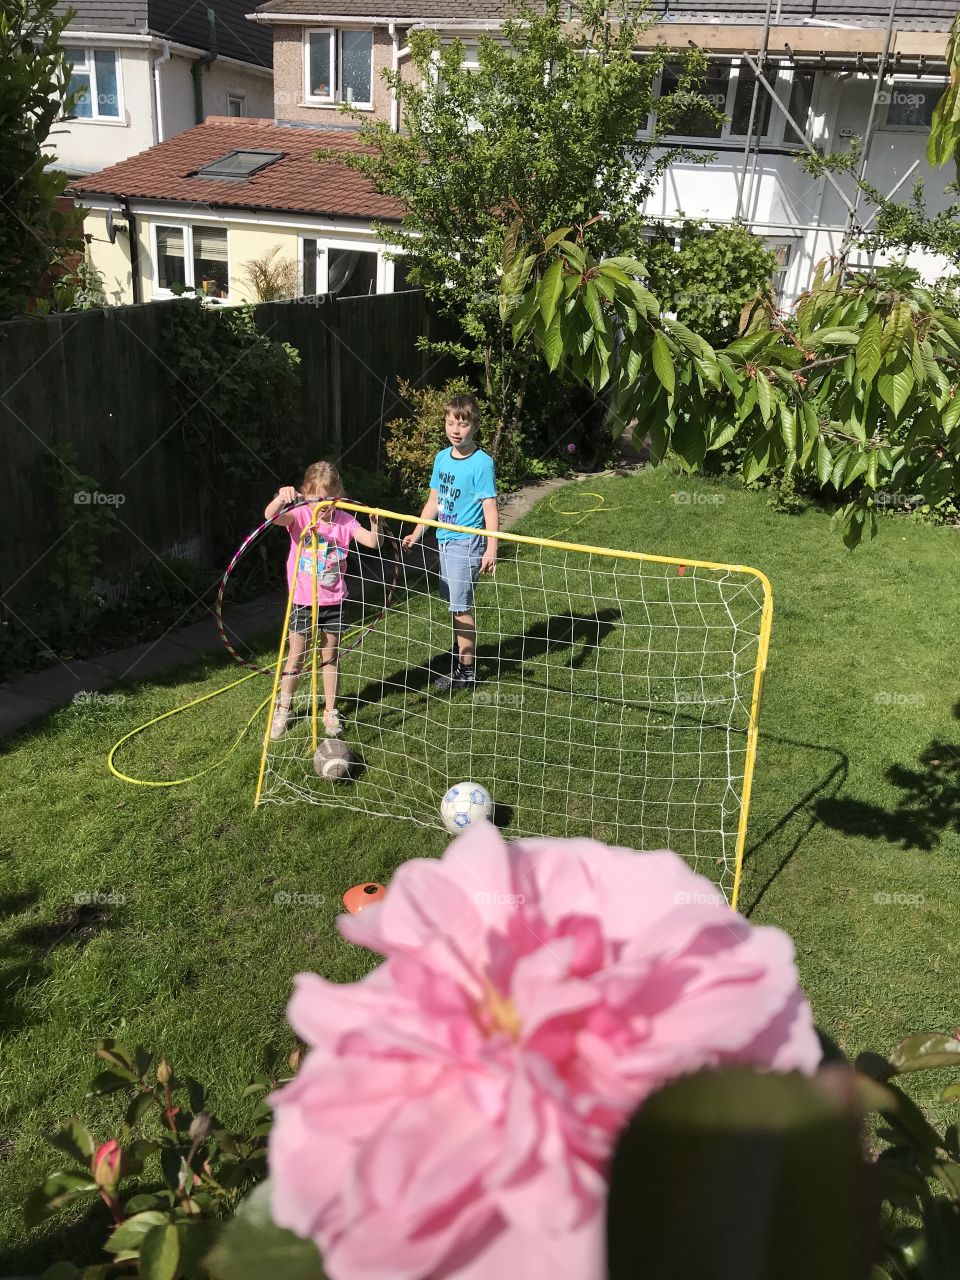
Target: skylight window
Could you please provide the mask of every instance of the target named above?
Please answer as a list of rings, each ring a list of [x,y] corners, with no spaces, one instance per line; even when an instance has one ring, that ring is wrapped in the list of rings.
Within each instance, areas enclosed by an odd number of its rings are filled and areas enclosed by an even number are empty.
[[[282,158],[284,153],[272,151],[256,150],[237,150],[198,169],[194,176],[208,178],[241,181]]]

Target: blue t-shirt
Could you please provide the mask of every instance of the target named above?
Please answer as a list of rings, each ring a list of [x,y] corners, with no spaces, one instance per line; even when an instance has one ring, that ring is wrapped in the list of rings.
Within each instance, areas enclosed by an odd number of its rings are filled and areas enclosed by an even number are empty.
[[[478,448],[466,458],[455,458],[452,447],[441,451],[435,459],[430,485],[438,494],[437,522],[484,529],[483,500],[496,497],[495,472],[493,458]],[[472,535],[441,529],[437,533],[439,543],[462,539],[469,540]]]

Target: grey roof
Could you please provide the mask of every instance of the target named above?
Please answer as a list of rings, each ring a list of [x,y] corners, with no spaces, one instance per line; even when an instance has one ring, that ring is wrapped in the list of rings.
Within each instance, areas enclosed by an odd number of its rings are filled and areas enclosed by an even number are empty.
[[[66,40],[71,30],[126,34],[154,34],[206,52],[209,48],[207,8],[212,8],[216,15],[217,48],[221,55],[268,67],[272,67],[272,41],[269,31],[246,17],[251,8],[248,0],[71,0],[57,0],[56,9],[61,14],[72,8],[77,11],[67,30]]]
[[[512,9],[509,0],[268,0],[255,11],[268,21],[270,15],[299,14],[394,18],[446,18],[459,23],[473,19],[489,21],[503,16]],[[804,21],[847,22],[870,27],[886,25],[890,7],[889,0],[773,0],[772,13],[780,12],[780,25],[793,25]],[[767,0],[651,0],[651,11],[667,21],[763,23],[767,12]],[[956,0],[897,0],[894,26],[936,30],[947,30],[958,10]]]

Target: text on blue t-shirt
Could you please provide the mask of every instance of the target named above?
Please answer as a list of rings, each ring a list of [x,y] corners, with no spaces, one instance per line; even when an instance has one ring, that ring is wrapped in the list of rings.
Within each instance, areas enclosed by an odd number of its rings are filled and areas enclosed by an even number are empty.
[[[479,448],[465,458],[455,458],[452,447],[439,452],[435,459],[430,485],[438,494],[437,522],[483,529],[484,525],[482,502],[487,499],[496,497],[495,471],[493,459]],[[473,535],[442,529],[437,532],[439,542],[469,538]]]

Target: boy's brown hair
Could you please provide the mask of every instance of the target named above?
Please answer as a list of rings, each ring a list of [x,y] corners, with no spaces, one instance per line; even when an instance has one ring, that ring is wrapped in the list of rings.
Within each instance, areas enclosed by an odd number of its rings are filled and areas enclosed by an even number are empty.
[[[480,420],[480,412],[478,403],[475,397],[469,394],[459,394],[450,398],[444,405],[444,412],[453,412],[457,418],[468,420],[475,431],[479,426]]]

